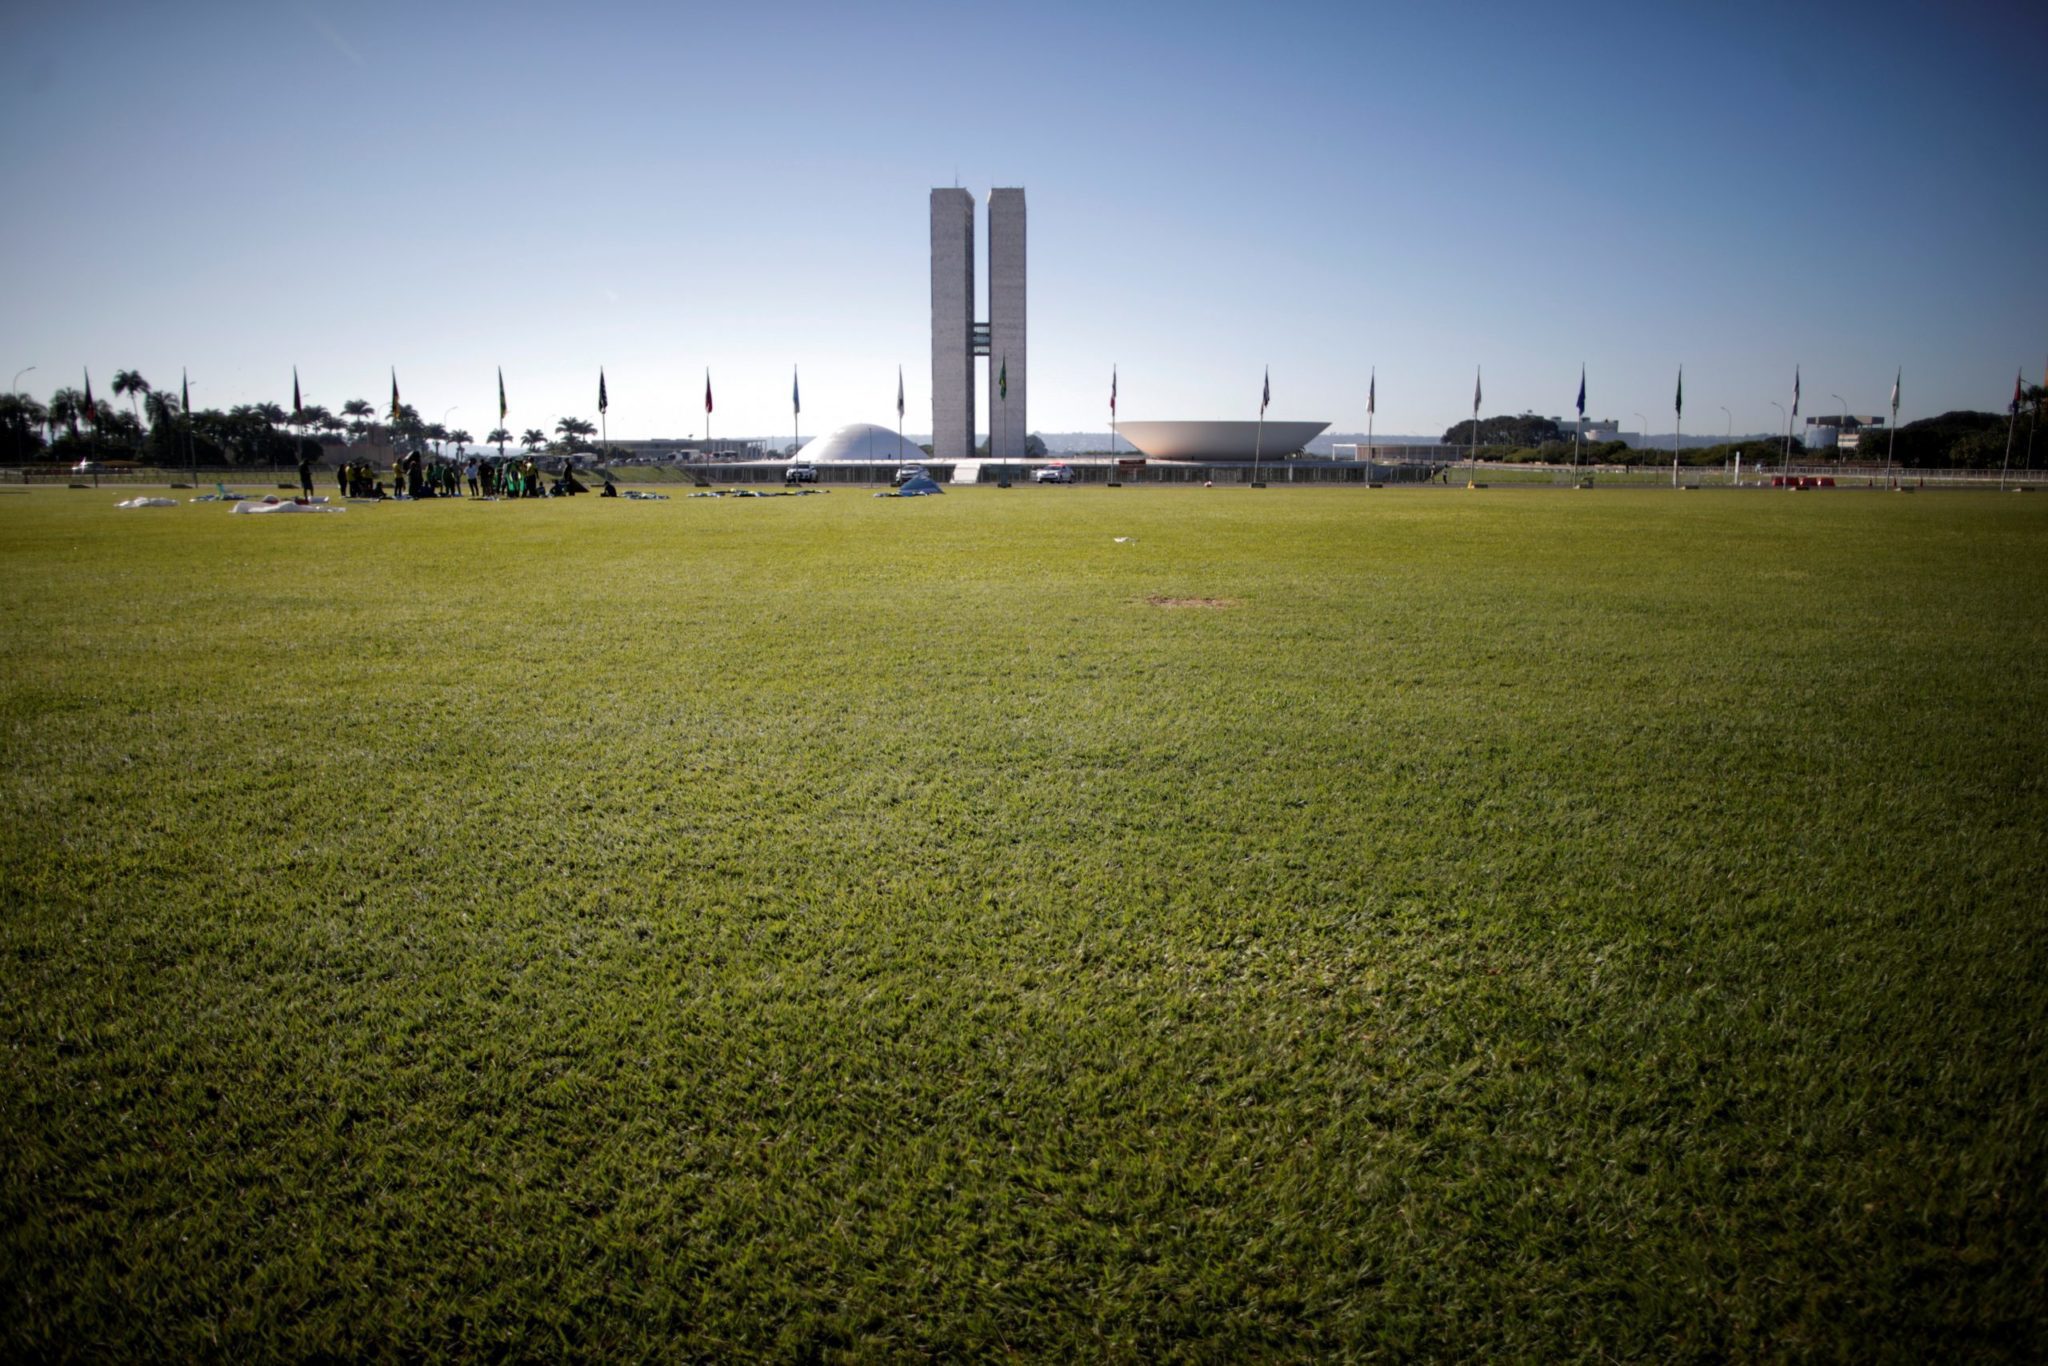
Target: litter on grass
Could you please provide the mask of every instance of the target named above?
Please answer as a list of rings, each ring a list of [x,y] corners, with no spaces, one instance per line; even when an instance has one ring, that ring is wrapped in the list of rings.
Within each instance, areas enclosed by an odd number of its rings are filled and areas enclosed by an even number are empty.
[[[737,498],[748,499],[798,497],[805,497],[830,491],[810,489],[766,492],[740,489],[730,489],[694,493],[687,496],[694,498]],[[638,495],[628,492],[625,497],[655,497],[655,495]]]
[[[174,507],[178,505],[175,499],[161,497],[137,497],[116,504],[117,508],[126,509],[164,507]]]
[[[238,502],[231,511],[236,514],[306,513],[342,513],[345,508],[317,503],[283,500],[270,496],[259,502],[249,501]]]
[[[908,498],[943,494],[944,489],[928,476],[918,475],[906,481],[899,489],[877,493],[875,497],[899,497]]]

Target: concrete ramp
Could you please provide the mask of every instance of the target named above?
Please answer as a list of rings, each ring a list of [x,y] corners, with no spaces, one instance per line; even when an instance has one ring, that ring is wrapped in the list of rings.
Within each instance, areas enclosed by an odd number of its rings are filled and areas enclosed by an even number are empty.
[[[956,484],[973,484],[979,482],[982,462],[977,460],[963,460],[955,463],[949,482]]]

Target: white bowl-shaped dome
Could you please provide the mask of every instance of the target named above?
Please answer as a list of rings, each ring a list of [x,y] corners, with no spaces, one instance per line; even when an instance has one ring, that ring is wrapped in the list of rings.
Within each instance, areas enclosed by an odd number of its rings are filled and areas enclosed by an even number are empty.
[[[1165,460],[1251,462],[1258,453],[1267,458],[1280,458],[1305,448],[1330,423],[1268,419],[1262,425],[1255,421],[1125,421],[1118,424],[1115,431],[1148,457]]]
[[[897,461],[899,456],[906,461],[922,461],[925,457],[919,446],[903,437],[895,430],[872,424],[852,424],[806,443],[794,457],[798,462],[815,463],[842,461]]]

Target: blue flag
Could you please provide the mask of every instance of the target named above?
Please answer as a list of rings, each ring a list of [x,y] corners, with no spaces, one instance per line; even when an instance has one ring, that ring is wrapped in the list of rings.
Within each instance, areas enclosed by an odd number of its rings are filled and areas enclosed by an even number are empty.
[[[801,410],[800,403],[800,389],[798,379],[797,368],[793,366],[792,395],[793,413],[800,415]]]
[[[1582,420],[1586,410],[1586,392],[1585,371],[1582,364],[1582,375],[1576,402],[1578,416]]]

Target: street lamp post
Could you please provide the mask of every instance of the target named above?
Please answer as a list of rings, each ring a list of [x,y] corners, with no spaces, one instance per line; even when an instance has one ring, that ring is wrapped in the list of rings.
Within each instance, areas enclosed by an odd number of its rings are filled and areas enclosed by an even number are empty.
[[[9,393],[19,393],[19,381],[22,375],[33,371],[37,368],[32,365],[16,372],[9,386]]]

